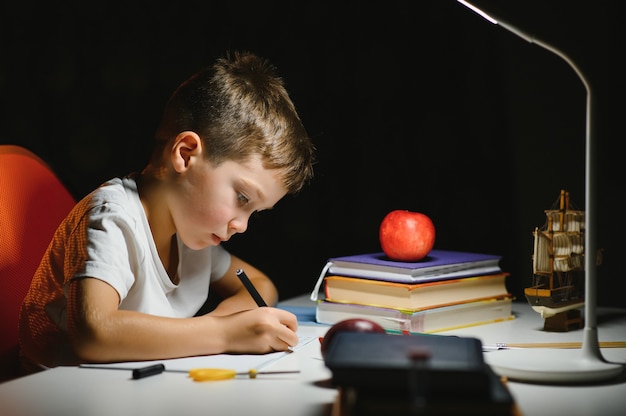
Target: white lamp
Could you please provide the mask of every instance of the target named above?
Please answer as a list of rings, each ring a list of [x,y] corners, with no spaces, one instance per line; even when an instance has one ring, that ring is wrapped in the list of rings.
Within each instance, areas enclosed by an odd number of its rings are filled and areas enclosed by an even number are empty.
[[[594,130],[595,104],[590,83],[574,62],[560,50],[530,35],[507,23],[492,17],[477,7],[464,0],[457,1],[491,22],[504,28],[527,41],[538,45],[562,58],[571,66],[583,83],[587,92],[586,115],[585,202],[585,325],[581,350],[547,349],[515,350],[505,350],[487,354],[486,360],[497,374],[519,380],[536,382],[575,383],[605,380],[616,377],[624,370],[624,365],[607,362],[603,357],[599,347],[596,323],[596,275],[595,254],[597,250],[596,244],[595,187],[595,155]]]

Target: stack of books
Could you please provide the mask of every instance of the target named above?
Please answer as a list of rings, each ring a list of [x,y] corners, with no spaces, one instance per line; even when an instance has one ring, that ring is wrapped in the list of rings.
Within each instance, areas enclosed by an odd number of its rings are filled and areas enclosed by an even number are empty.
[[[390,260],[383,252],[331,258],[323,269],[310,299],[318,300],[316,308],[316,320],[320,323],[332,325],[342,320],[354,318],[365,318],[374,321],[390,332],[407,333],[430,333],[512,319],[512,295],[508,292],[505,279],[509,274],[500,268],[501,256],[488,254],[443,250],[432,250],[426,258],[417,262],[401,262]],[[319,301],[316,297],[323,283],[325,298]]]

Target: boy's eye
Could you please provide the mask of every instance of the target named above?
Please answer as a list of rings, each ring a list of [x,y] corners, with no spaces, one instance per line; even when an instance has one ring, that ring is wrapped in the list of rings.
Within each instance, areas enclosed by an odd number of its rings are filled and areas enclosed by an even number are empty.
[[[243,206],[244,205],[246,205],[249,201],[248,197],[245,195],[241,193],[237,193],[237,199],[239,204]]]

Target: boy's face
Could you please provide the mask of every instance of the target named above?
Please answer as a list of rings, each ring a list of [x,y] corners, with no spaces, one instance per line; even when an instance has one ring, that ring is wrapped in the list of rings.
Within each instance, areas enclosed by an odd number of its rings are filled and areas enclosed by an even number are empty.
[[[254,212],[272,208],[288,192],[283,185],[278,171],[265,169],[257,156],[245,162],[226,161],[217,166],[204,159],[197,159],[181,176],[175,185],[170,203],[172,217],[178,235],[190,249],[200,249],[226,241],[236,233],[243,233],[247,228],[250,215]]]

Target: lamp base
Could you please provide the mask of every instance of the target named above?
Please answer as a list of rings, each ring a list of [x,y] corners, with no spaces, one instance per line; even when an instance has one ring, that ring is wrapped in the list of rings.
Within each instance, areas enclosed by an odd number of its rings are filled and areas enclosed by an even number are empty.
[[[495,351],[485,354],[485,362],[499,375],[515,380],[539,383],[546,383],[567,384],[602,381],[618,377],[624,370],[624,365],[606,362],[598,358],[584,356],[579,349],[540,349],[516,349]]]

